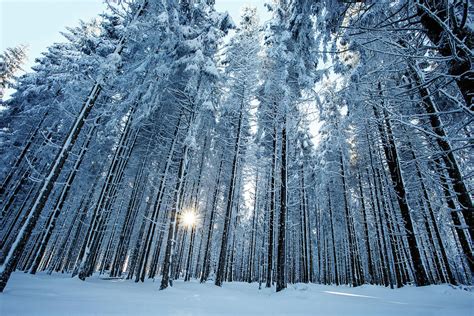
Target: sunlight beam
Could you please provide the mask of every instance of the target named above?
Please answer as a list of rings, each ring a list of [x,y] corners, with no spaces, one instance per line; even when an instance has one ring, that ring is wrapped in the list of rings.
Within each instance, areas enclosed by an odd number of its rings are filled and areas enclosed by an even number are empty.
[[[183,212],[181,216],[181,220],[185,227],[191,227],[195,225],[197,221],[197,217],[194,211],[188,210],[184,212]]]

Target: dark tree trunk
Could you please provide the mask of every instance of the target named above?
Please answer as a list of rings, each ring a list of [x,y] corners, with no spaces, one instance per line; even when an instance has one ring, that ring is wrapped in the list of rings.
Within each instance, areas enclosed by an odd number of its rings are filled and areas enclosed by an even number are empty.
[[[277,260],[276,289],[276,293],[286,288],[287,284],[286,277],[286,227],[287,205],[287,135],[286,126],[283,126],[282,133],[282,137],[281,144],[282,142],[281,159],[281,178],[280,201],[279,228],[278,226],[278,251]],[[286,121],[282,124],[286,124]]]
[[[234,154],[232,164],[232,168],[231,179],[228,190],[228,197],[225,214],[224,221],[224,225],[221,246],[219,258],[218,267],[216,276],[215,285],[222,286],[225,276],[225,267],[227,250],[228,242],[228,238],[230,231],[232,214],[232,210],[234,205],[234,199],[235,187],[237,180],[239,154],[240,148],[241,136],[241,132],[243,121],[244,110],[241,106],[239,115],[236,133],[236,139],[234,147]]]
[[[473,242],[474,234],[474,206],[469,192],[465,184],[456,159],[450,144],[447,139],[447,135],[443,128],[443,125],[438,113],[436,105],[428,89],[424,86],[421,78],[416,69],[413,68],[411,72],[414,81],[419,88],[419,92],[422,99],[422,105],[429,116],[430,123],[436,136],[436,142],[442,151],[441,155],[458,201],[461,207],[461,212],[468,227],[467,232],[458,226],[456,230],[458,234],[463,252],[468,262],[471,272],[474,273],[474,257],[470,246]],[[452,216],[454,221],[458,221],[456,212],[454,210],[457,208],[452,208]]]
[[[56,225],[56,222],[60,214],[64,204],[69,194],[70,189],[87,151],[95,129],[95,124],[90,130],[82,147],[79,153],[76,161],[69,175],[51,214],[51,218],[49,223],[47,223],[46,229],[43,233],[43,237],[41,241],[40,246],[37,252],[33,263],[30,269],[30,274],[35,274],[43,257],[47,245],[52,235],[52,233]]]
[[[207,236],[206,243],[204,251],[204,256],[202,270],[201,278],[200,282],[202,283],[206,282],[210,272],[211,254],[211,249],[213,233],[215,212],[217,206],[217,202],[219,193],[219,189],[222,176],[223,166],[224,161],[222,156],[220,162],[219,170],[217,174],[217,182],[215,187],[212,201],[211,206],[211,210],[208,228],[207,229]]]
[[[415,283],[418,286],[423,286],[428,284],[426,272],[424,268],[420,251],[417,242],[409,207],[407,202],[405,186],[403,182],[402,174],[400,168],[398,155],[389,120],[385,117],[384,119],[386,130],[384,130],[383,124],[378,113],[378,110],[374,107],[374,111],[378,124],[379,131],[382,139],[382,144],[393,185],[405,227],[409,247],[409,251],[413,262]],[[381,87],[379,83],[379,89],[381,92]]]
[[[331,197],[329,187],[327,190],[328,200],[328,204],[329,214],[330,224],[332,243],[333,260],[334,274],[335,284],[339,286],[339,281],[338,264],[337,260],[338,258],[336,250],[336,244],[334,228],[334,218],[333,216],[334,214],[331,201]],[[328,277],[327,279],[330,283],[331,279],[331,278]],[[328,274],[329,273],[329,269],[327,269]]]
[[[455,15],[449,11],[453,10],[450,2],[442,0],[416,0],[417,11],[427,36],[437,47],[438,52],[445,57],[449,57],[448,69],[449,75],[453,76],[468,108],[472,111],[474,106],[474,77],[472,61],[472,51],[474,43],[474,36],[466,23],[468,12],[469,1],[466,0],[463,21],[458,21]],[[450,29],[446,28],[450,25]]]
[[[267,266],[266,287],[268,288],[272,286],[273,264],[274,237],[274,224],[275,206],[276,176],[276,166],[277,144],[277,136],[276,127],[274,127],[273,140],[273,151],[271,171],[270,194],[270,203],[268,223],[268,243],[267,262]]]
[[[362,212],[362,215],[364,223],[364,240],[367,253],[367,260],[369,279],[370,277],[369,281],[372,285],[374,278],[373,263],[371,245],[369,236],[368,217],[368,210],[366,209],[365,202],[364,193],[362,185],[362,182],[360,174],[358,174],[358,182],[360,194],[360,200]]]
[[[170,275],[173,270],[172,266],[174,257],[175,256],[174,251],[177,234],[178,226],[178,214],[180,205],[179,204],[180,192],[183,184],[186,165],[187,154],[187,150],[186,145],[183,149],[183,155],[180,160],[178,171],[178,177],[176,181],[176,185],[173,200],[170,213],[170,219],[169,223],[165,254],[162,273],[162,278],[160,286],[160,290],[165,290],[170,284],[172,287],[172,280],[170,280]]]

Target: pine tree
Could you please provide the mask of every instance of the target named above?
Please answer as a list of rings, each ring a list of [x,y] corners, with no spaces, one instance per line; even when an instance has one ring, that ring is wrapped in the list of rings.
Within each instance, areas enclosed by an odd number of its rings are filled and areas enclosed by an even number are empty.
[[[28,48],[24,45],[19,45],[19,46],[6,49],[0,56],[0,105],[3,105],[4,101],[5,88],[13,86],[13,82],[15,74],[20,70],[22,70],[22,64],[24,64],[27,58],[27,52]]]

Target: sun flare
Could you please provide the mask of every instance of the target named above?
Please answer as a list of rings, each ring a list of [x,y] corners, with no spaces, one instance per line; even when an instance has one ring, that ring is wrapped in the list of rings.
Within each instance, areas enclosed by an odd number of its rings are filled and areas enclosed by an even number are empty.
[[[197,216],[196,216],[195,212],[191,211],[186,211],[181,215],[181,219],[184,225],[188,227],[190,227],[194,226],[197,220]]]

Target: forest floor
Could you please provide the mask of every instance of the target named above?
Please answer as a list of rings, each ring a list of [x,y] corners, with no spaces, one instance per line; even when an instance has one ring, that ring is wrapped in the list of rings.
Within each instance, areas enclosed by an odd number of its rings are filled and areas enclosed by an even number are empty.
[[[273,289],[258,290],[258,284],[236,283],[227,283],[220,289],[211,283],[205,284],[177,281],[174,287],[159,292],[159,282],[134,283],[128,280],[105,280],[98,277],[89,278],[84,282],[65,275],[32,275],[16,272],[12,276],[4,293],[0,295],[0,316],[19,315],[191,315],[320,315],[324,316],[335,315],[395,315],[399,316],[422,315],[474,315],[474,293],[445,285],[441,285],[418,288],[410,287],[393,290],[383,287],[366,285],[359,287],[312,285],[303,284],[289,285],[285,291],[276,294]]]

